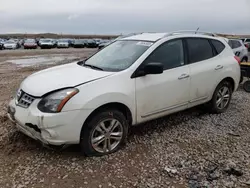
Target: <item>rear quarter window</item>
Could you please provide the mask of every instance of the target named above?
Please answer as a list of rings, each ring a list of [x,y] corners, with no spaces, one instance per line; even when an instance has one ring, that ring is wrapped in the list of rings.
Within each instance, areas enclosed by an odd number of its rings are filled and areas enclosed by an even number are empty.
[[[214,57],[213,49],[208,40],[209,39],[199,38],[187,38],[186,40],[185,38],[187,45],[188,49],[188,53],[189,63],[195,63],[197,62],[206,60]]]
[[[217,53],[218,54],[219,54],[225,49],[225,45],[221,42],[217,40],[210,40],[215,49]]]

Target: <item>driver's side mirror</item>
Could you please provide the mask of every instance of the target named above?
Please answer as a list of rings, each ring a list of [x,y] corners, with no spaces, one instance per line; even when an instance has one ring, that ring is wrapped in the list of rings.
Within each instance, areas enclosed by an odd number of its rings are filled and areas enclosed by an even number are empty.
[[[144,66],[144,73],[145,75],[150,74],[159,74],[163,73],[163,64],[158,62],[151,62],[153,63],[149,63]]]

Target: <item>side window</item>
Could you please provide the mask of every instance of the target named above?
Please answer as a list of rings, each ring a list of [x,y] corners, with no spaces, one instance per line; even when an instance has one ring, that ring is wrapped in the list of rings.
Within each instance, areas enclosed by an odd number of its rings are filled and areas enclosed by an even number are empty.
[[[164,67],[164,70],[178,67],[184,65],[184,56],[183,45],[182,40],[172,40],[174,41],[169,41],[161,45],[151,53],[144,63],[157,62],[162,63]]]
[[[188,49],[188,51],[189,63],[193,63],[205,60],[213,57],[213,51],[212,47],[207,39],[197,38],[188,38],[187,40],[186,38]]]
[[[232,41],[232,47],[233,49],[241,47],[241,45],[239,41],[233,40]]]
[[[246,39],[245,43],[246,42],[250,42],[250,39]]]
[[[219,41],[217,40],[210,40],[213,46],[215,47],[217,54],[219,54],[225,49],[225,45]]]

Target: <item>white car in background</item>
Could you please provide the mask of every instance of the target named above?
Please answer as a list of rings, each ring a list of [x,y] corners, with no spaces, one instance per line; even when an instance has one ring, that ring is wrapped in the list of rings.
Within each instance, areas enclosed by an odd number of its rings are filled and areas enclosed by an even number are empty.
[[[250,49],[250,38],[245,38],[241,39],[244,44],[245,44],[249,51]]]
[[[239,57],[241,62],[248,62],[248,50],[242,41],[243,40],[237,39],[231,39],[225,38],[225,39],[228,43],[229,45],[232,49],[235,55]]]
[[[59,39],[57,42],[57,48],[69,48],[69,40],[67,39]]]
[[[129,127],[205,103],[209,111],[213,113],[222,113],[227,110],[233,93],[238,87],[240,76],[240,68],[239,61],[226,41],[217,37],[191,33],[144,33],[117,40],[84,61],[74,62],[70,64],[62,65],[38,72],[28,77],[22,82],[14,99],[10,101],[8,109],[8,116],[16,125],[18,129],[27,135],[48,145],[80,144],[83,153],[89,156],[101,156],[117,151],[125,143]]]
[[[56,44],[55,40],[51,39],[40,39],[39,41],[39,45],[41,49],[43,49],[47,48],[48,49],[53,48],[57,45]]]
[[[3,43],[3,48],[6,49],[17,49],[18,47],[18,46],[17,42],[12,40],[7,40],[9,41],[5,41],[4,45]]]

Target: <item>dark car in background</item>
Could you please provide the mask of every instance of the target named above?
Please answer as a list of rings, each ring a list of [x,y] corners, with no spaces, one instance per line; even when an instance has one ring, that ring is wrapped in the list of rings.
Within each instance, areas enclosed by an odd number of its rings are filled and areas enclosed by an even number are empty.
[[[86,47],[91,48],[97,48],[98,47],[98,43],[93,39],[88,39],[86,42]]]
[[[0,50],[3,50],[4,48],[4,44],[6,40],[4,39],[0,39]]]
[[[73,44],[73,47],[76,48],[82,48],[86,47],[86,40],[84,39],[76,39]]]

